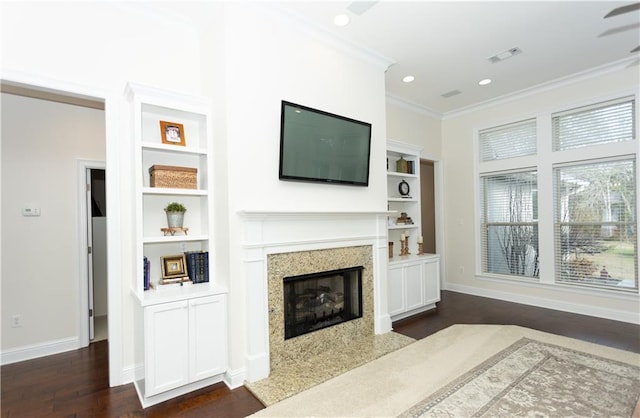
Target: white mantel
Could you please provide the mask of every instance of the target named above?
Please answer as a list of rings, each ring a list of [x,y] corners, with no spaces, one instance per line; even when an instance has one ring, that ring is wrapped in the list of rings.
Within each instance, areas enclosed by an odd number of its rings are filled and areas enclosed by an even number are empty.
[[[252,382],[265,378],[269,375],[270,368],[269,351],[269,339],[267,265],[267,255],[274,254],[356,246],[372,246],[374,281],[374,329],[376,334],[381,334],[391,331],[391,320],[388,313],[387,292],[387,265],[388,259],[387,218],[391,213],[386,211],[338,212],[242,211],[238,213],[244,219],[243,256],[245,282],[247,293],[247,327],[246,380]]]

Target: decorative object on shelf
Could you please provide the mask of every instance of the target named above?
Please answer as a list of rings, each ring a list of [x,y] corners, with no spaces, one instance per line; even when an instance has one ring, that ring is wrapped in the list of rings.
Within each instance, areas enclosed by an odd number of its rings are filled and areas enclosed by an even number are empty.
[[[186,261],[187,271],[189,277],[193,283],[200,283],[209,282],[209,264],[208,251],[189,251],[184,253]]]
[[[423,236],[419,236],[417,240],[418,250],[417,255],[424,255],[423,248]]]
[[[410,187],[408,183],[404,180],[403,180],[399,183],[398,188],[398,190],[401,196],[406,198],[410,198]]]
[[[408,216],[406,212],[401,212],[400,216],[397,218],[396,223],[397,224],[413,224],[413,220]]]
[[[197,189],[197,168],[175,166],[153,165],[149,169],[151,187],[170,188],[193,189]]]
[[[393,258],[393,251],[394,243],[391,241],[389,241],[388,244],[388,251],[389,259]]]
[[[189,234],[188,233],[189,228],[179,227],[169,227],[167,228],[161,228],[162,233],[163,231],[164,236],[171,235],[169,236],[174,236],[176,232],[183,232],[185,236]]]
[[[403,234],[401,234],[400,241],[401,245],[400,256],[406,256],[410,254],[408,248],[408,243],[409,235]]]
[[[408,173],[408,165],[406,160],[401,156],[396,162],[396,171],[399,173]]]
[[[179,255],[161,256],[162,276],[161,284],[176,283],[190,281],[186,269],[186,261],[184,253]]]
[[[168,226],[170,228],[183,228],[184,215],[187,210],[185,206],[180,203],[176,202],[171,202],[164,209],[166,213]]]
[[[183,125],[178,123],[164,121],[160,121],[160,126],[162,138],[162,143],[166,144],[184,146],[186,145]]]

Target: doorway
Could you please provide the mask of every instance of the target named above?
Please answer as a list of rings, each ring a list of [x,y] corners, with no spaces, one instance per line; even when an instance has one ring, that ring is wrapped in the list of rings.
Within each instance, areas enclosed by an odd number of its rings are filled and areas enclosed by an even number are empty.
[[[89,245],[87,253],[87,270],[89,318],[89,339],[91,343],[108,339],[107,315],[108,311],[107,296],[107,241],[106,226],[107,222],[106,201],[106,178],[104,168],[86,168],[86,187],[87,193],[86,197],[87,217],[87,241]]]
[[[435,255],[438,251],[436,244],[437,240],[436,235],[436,204],[435,181],[435,162],[430,160],[420,159],[420,165],[421,205],[422,234],[424,242],[424,252]]]

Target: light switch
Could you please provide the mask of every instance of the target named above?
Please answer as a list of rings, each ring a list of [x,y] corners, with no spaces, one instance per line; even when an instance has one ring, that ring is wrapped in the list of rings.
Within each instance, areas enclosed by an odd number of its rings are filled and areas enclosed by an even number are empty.
[[[22,211],[23,216],[30,216],[35,217],[40,216],[41,212],[40,208],[23,208]]]

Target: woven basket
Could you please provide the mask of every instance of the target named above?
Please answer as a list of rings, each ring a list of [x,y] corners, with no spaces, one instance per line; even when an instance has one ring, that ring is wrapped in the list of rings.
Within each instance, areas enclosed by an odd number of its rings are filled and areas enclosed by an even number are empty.
[[[149,169],[151,187],[170,188],[195,189],[197,188],[197,168],[157,165],[152,165]]]

